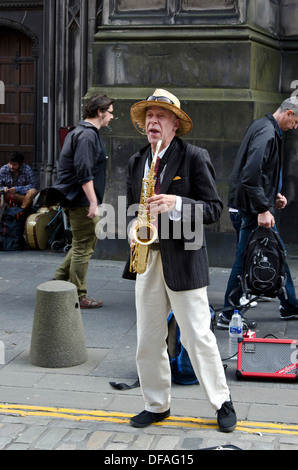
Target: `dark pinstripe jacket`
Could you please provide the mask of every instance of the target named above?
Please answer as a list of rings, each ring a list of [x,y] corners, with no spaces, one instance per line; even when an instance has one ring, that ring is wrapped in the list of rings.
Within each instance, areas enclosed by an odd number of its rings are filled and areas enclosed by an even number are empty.
[[[202,244],[197,243],[196,237],[193,237],[192,249],[187,249],[185,244],[190,242],[189,236],[196,233],[196,224],[200,223],[196,206],[203,208],[203,224],[210,224],[219,220],[223,208],[223,204],[218,195],[215,182],[215,173],[208,152],[204,149],[198,148],[175,137],[167,151],[170,155],[163,177],[160,193],[179,195],[182,199],[182,221],[167,220],[168,230],[163,231],[163,220],[159,218],[159,236],[162,261],[165,280],[169,288],[175,291],[188,290],[203,287],[209,285],[209,271],[207,251],[204,235]],[[139,203],[145,164],[150,152],[150,146],[148,145],[143,149],[132,156],[128,163],[127,190],[127,198],[128,206]],[[131,278],[128,272],[128,262],[122,277]],[[168,220],[168,214],[163,214],[162,217],[166,216]],[[176,236],[180,232],[182,236]]]

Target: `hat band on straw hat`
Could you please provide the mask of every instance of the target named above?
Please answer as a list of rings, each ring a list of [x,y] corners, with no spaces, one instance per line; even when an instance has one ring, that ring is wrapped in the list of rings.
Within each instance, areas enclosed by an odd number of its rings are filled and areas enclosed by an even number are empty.
[[[146,98],[146,100],[141,101],[134,104],[131,109],[130,112],[132,122],[135,127],[141,134],[146,135],[145,127],[146,113],[147,108],[154,106],[159,106],[169,110],[175,114],[180,120],[180,125],[176,132],[176,136],[181,136],[186,134],[190,132],[193,126],[192,121],[188,115],[180,108],[180,102],[176,96],[165,90],[160,89],[156,89],[154,93]]]
[[[174,105],[174,103],[170,98],[163,96],[158,96],[152,95],[148,97],[147,96],[146,101],[152,101],[165,102]]]

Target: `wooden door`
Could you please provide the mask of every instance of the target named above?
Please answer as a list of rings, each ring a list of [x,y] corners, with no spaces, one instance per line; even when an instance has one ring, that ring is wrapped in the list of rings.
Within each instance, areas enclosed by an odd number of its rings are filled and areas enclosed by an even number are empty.
[[[5,103],[0,105],[0,166],[6,163],[10,153],[15,150],[22,152],[25,156],[25,162],[32,166],[34,159],[34,107],[35,85],[34,75],[35,63],[32,54],[32,40],[20,32],[6,28],[0,28],[0,80],[4,85],[4,93]]]

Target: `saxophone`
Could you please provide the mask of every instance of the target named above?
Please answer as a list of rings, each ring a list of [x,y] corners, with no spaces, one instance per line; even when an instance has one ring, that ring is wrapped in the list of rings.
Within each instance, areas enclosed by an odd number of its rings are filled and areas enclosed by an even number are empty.
[[[147,177],[142,179],[142,187],[138,213],[137,221],[132,231],[132,238],[136,241],[130,245],[130,272],[141,274],[145,272],[147,265],[149,251],[149,247],[156,239],[158,235],[157,229],[151,222],[155,217],[150,216],[146,209],[147,199],[154,195],[155,179],[155,169],[157,158],[162,142],[160,139],[157,144],[154,156]]]

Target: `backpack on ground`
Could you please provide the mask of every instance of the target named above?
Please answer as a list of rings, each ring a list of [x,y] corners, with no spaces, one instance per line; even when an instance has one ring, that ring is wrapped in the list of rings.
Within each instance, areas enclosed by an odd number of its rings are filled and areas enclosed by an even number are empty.
[[[266,297],[275,298],[284,290],[286,279],[285,267],[286,265],[284,249],[278,235],[274,230],[259,226],[252,232],[248,241],[244,257],[243,269],[241,279],[242,290],[249,296]]]
[[[26,220],[26,215],[23,209],[17,206],[6,207],[6,208],[2,216],[2,220],[0,222],[0,251],[19,251],[25,248],[24,232],[24,228]]]
[[[172,310],[168,318],[168,351],[171,370],[172,382],[177,384],[184,385],[189,385],[199,383],[193,369],[191,362],[188,355],[187,351],[181,343],[181,339],[180,330],[173,313]]]

